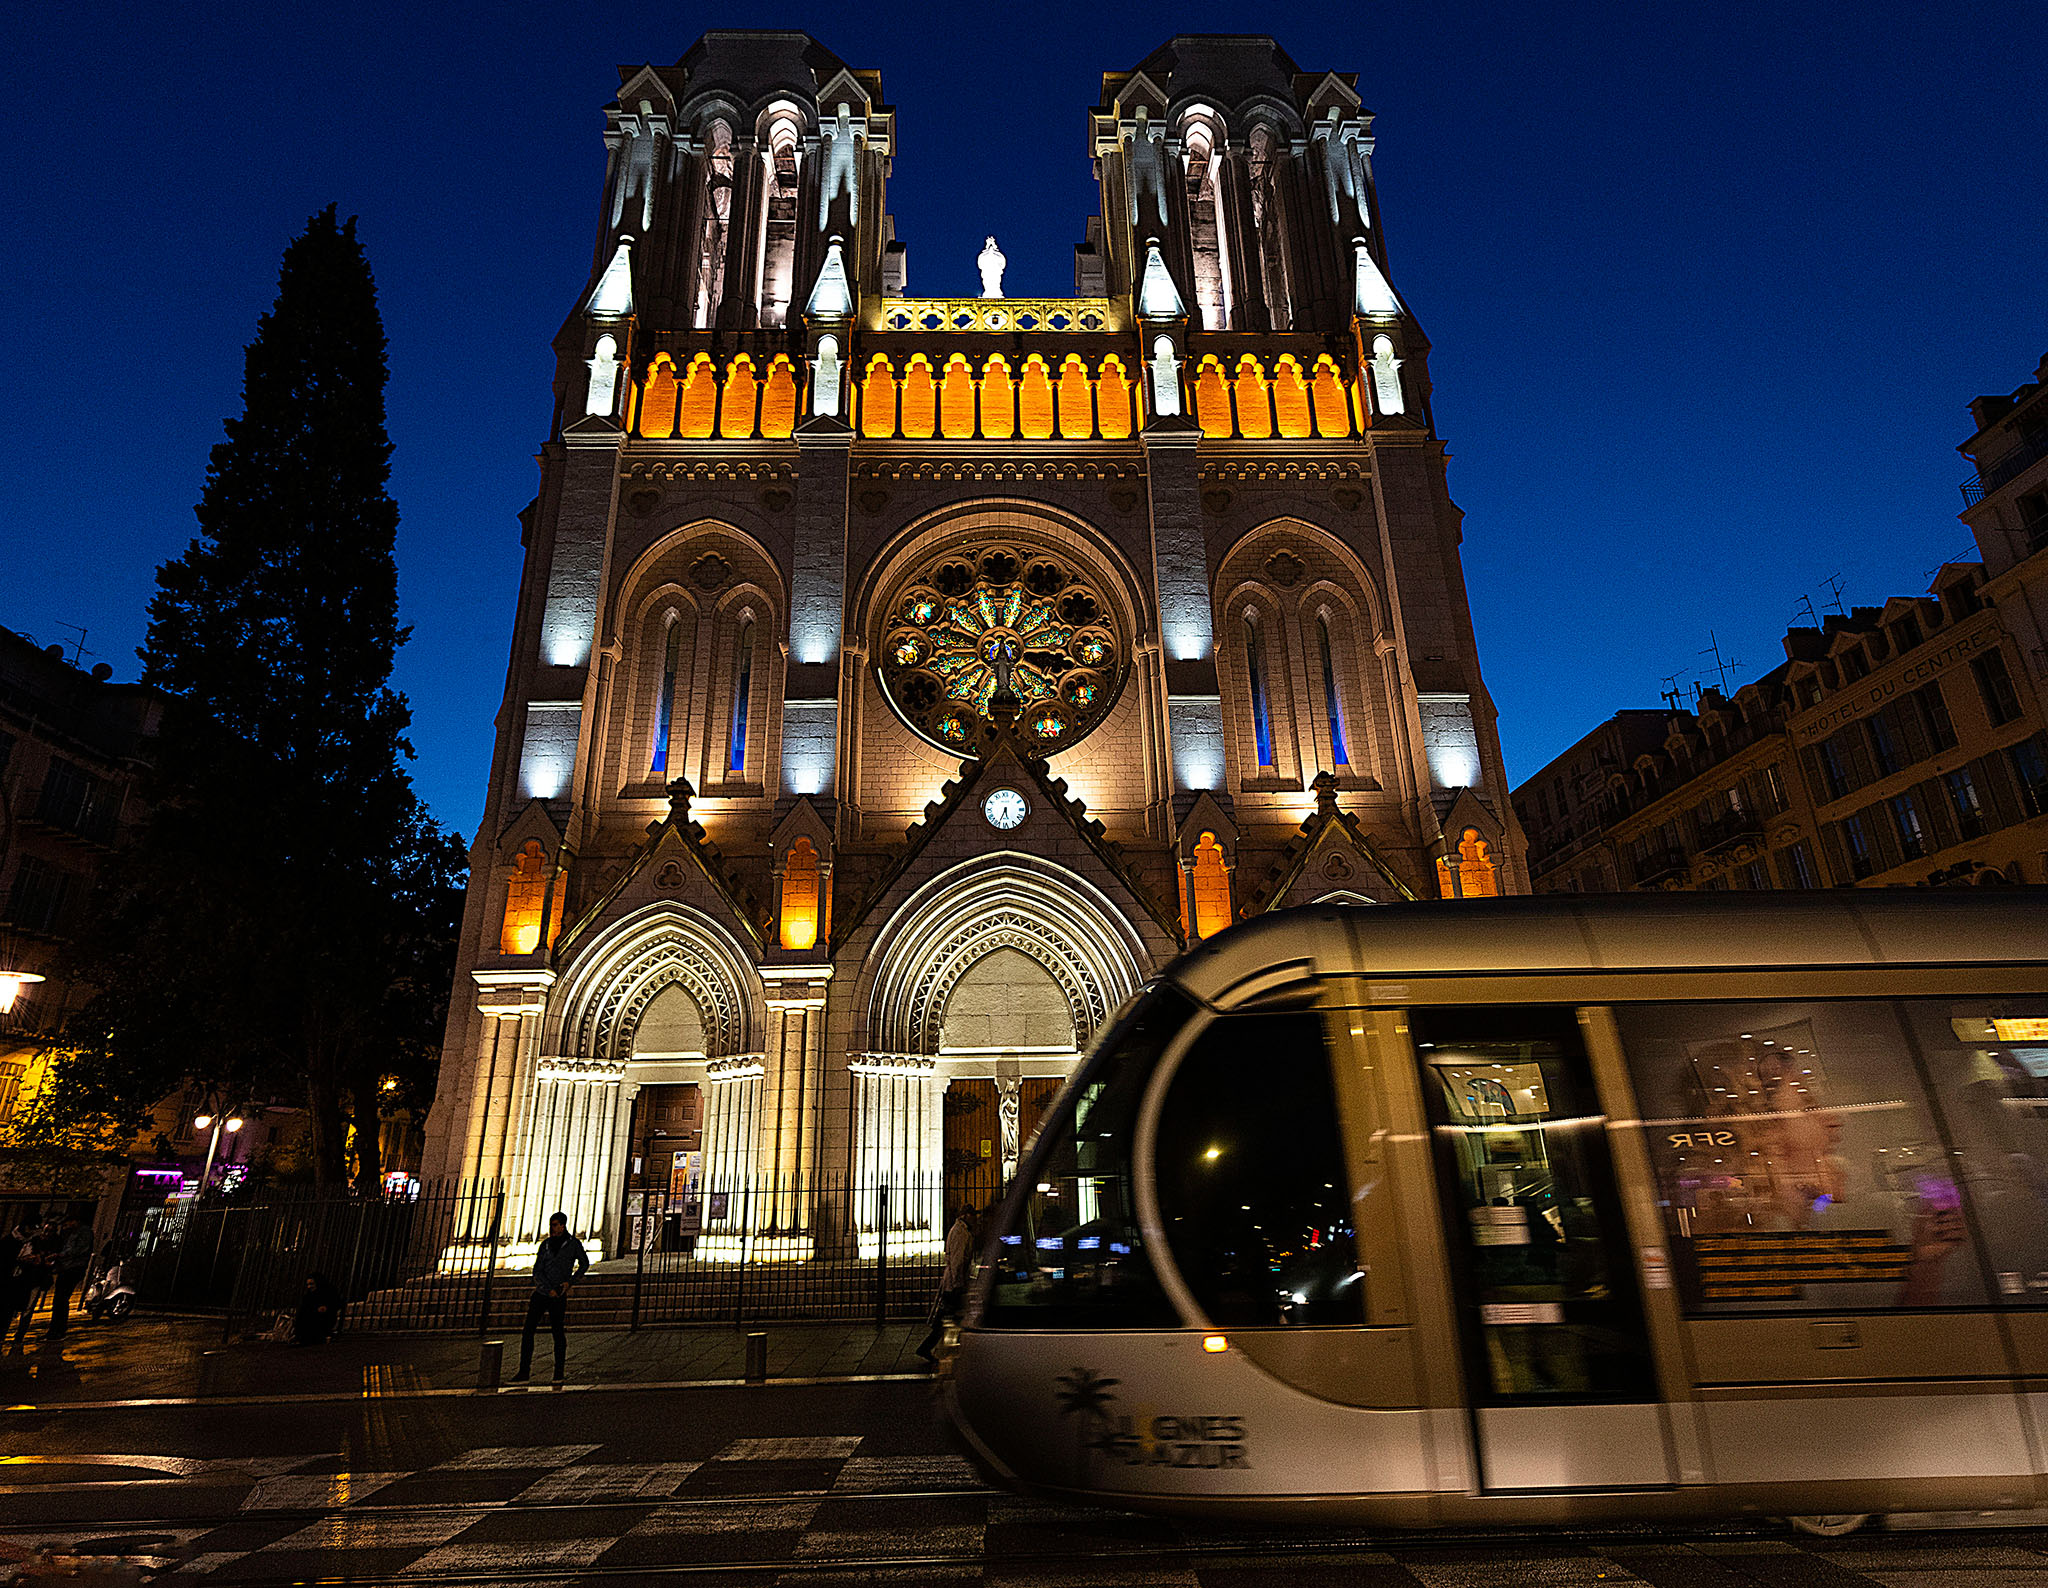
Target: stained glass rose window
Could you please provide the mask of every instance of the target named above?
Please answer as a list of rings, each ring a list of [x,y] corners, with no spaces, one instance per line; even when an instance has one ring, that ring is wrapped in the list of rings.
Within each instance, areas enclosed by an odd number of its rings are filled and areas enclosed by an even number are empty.
[[[1125,650],[1092,579],[1057,554],[997,544],[955,550],[927,561],[899,590],[887,609],[877,659],[882,682],[896,708],[921,735],[962,755],[977,748],[995,696],[1006,685],[1018,701],[1018,731],[1025,742],[1048,754],[1075,742],[1099,722],[1115,698],[1125,663]]]

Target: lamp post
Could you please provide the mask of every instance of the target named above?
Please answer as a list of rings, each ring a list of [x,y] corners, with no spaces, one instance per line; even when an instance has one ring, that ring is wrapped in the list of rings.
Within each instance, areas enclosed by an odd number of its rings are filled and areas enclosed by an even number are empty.
[[[197,1129],[211,1129],[205,1163],[195,1196],[195,1201],[204,1196],[213,1171],[223,1129],[230,1135],[237,1133],[242,1128],[243,1120],[239,1115],[224,1115],[221,1111],[209,1106],[207,1111],[196,1115],[193,1122]]]

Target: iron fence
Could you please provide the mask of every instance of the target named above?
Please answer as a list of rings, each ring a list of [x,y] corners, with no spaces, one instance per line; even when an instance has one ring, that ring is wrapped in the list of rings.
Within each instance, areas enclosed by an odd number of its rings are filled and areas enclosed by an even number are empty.
[[[576,1230],[588,1244],[610,1243],[571,1297],[571,1326],[620,1328],[783,1321],[907,1321],[927,1315],[939,1286],[947,1229],[959,1208],[986,1209],[1002,1195],[1001,1175],[990,1165],[922,1176],[755,1176],[625,1191],[602,1231]],[[536,1232],[514,1230],[507,1196],[494,1182],[423,1185],[416,1194],[371,1198],[332,1192],[270,1190],[246,1199],[127,1210],[114,1239],[142,1305],[219,1312],[225,1333],[260,1332],[284,1324],[316,1275],[340,1293],[346,1330],[491,1332],[519,1326],[530,1298]]]

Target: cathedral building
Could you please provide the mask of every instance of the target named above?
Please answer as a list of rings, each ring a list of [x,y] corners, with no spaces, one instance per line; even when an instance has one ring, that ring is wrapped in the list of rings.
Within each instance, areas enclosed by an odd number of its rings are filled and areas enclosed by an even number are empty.
[[[676,65],[629,68],[604,120],[606,166],[591,266],[555,344],[554,416],[524,528],[525,570],[425,1169],[507,1188],[502,1245],[530,1243],[557,1207],[606,1255],[632,1250],[652,1198],[682,1198],[697,1253],[931,1248],[951,1199],[1004,1177],[1060,1080],[1124,999],[1183,948],[1259,911],[1527,891],[1527,877],[1474,642],[1421,329],[1394,284],[1374,187],[1372,122],[1350,73],[1301,71],[1270,38],[1182,36],[1104,82],[1086,127],[1101,203],[1076,251],[1072,297],[1007,296],[996,237],[981,251],[979,297],[914,297],[888,207],[896,116],[879,81],[798,32],[709,32]]]

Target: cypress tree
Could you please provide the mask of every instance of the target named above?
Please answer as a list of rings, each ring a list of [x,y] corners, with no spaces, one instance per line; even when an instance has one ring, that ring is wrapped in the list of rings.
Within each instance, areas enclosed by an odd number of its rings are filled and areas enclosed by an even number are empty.
[[[160,569],[142,656],[144,679],[173,695],[147,788],[155,807],[131,849],[110,865],[83,967],[98,985],[55,1094],[68,1108],[119,1120],[185,1081],[217,1090],[225,1107],[268,1096],[302,1101],[310,1117],[313,1176],[330,1185],[348,1178],[347,1124],[355,1124],[354,1177],[363,1191],[376,1189],[380,1099],[425,1105],[443,1016],[459,908],[460,844],[425,815],[406,774],[408,706],[389,684],[395,652],[408,633],[397,621],[396,508],[387,488],[391,447],[385,428],[386,343],[369,264],[354,231],[330,206],[284,252],[276,300],[246,350],[243,408],[212,452],[193,543]]]

